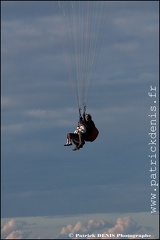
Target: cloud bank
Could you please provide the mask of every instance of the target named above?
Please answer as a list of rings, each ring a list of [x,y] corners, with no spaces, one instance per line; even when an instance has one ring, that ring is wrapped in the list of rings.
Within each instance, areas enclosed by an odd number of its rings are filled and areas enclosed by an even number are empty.
[[[16,221],[15,219],[11,219],[2,227],[1,232],[1,239],[25,239],[29,237],[27,236],[29,236],[31,232],[30,230],[26,230],[25,227],[27,225],[25,221]]]
[[[143,227],[137,224],[131,217],[127,216],[125,217],[121,217],[117,218],[115,224],[110,223],[105,221],[98,220],[100,221],[93,220],[89,220],[87,223],[77,222],[75,225],[69,224],[61,229],[60,235],[58,237],[59,239],[64,238],[62,239],[71,238],[76,239],[80,238],[89,239],[98,237],[100,239],[116,239],[120,238],[123,239],[122,236],[128,236],[127,239],[132,238],[143,238],[143,236],[149,236],[146,238],[156,238],[149,233],[153,230],[149,227]]]
[[[59,226],[59,234],[55,237],[55,231],[54,220],[51,225],[46,223],[47,228],[41,226],[41,232],[39,232],[39,228],[37,223],[35,227],[35,219],[33,224],[29,224],[25,221],[19,221],[15,219],[11,219],[2,227],[1,232],[1,239],[98,239],[136,239],[156,239],[159,237],[155,233],[154,229],[150,227],[146,226],[142,226],[135,221],[131,216],[126,216],[124,217],[117,217],[114,222],[98,219],[100,220],[92,219],[88,220],[87,222],[83,220],[75,222],[75,224],[68,224],[63,226],[63,219],[61,223],[56,222],[56,226],[60,225]]]

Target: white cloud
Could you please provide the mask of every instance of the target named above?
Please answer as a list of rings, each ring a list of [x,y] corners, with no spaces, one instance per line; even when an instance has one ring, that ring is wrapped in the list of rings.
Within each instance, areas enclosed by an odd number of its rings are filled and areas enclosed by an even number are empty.
[[[143,13],[145,14],[139,13],[137,11],[136,15],[135,13],[129,13],[125,15],[121,16],[120,15],[113,19],[113,26],[117,28],[117,30],[124,34],[129,35],[141,37],[141,36],[155,34],[157,31],[158,26],[158,22],[157,15],[151,13],[147,14]]]
[[[95,230],[95,229],[99,229],[104,227],[105,225],[106,227],[106,223],[103,221],[89,220],[87,224],[83,224],[83,223],[79,221],[80,222],[77,222],[75,226],[73,226],[70,224],[65,227],[63,227],[60,234],[64,234],[75,233],[89,233]]]
[[[77,116],[77,112],[72,108],[64,108],[66,109],[53,110],[33,109],[34,110],[19,111],[17,115],[19,117],[18,122],[13,123],[11,122],[7,123],[3,122],[2,130],[3,136],[11,136],[28,133],[29,132],[33,132],[39,130],[48,129],[52,129],[64,127],[71,129],[68,131],[74,131],[75,127],[76,127],[77,123],[75,120],[75,116]],[[9,103],[10,101],[6,99],[6,105],[8,101],[8,106],[9,108]]]
[[[24,226],[26,226],[26,222],[24,221],[16,221],[15,219],[11,219],[2,227],[1,231],[1,235],[2,239],[23,239],[27,237],[28,237],[28,236],[31,232],[27,230],[24,229]]]
[[[28,237],[28,232],[20,230],[17,230],[12,232],[5,238],[8,239],[25,239],[26,237],[27,235]]]
[[[114,225],[111,229],[110,227],[107,231],[104,231],[104,234],[113,234],[124,233],[128,234],[130,233],[137,232],[137,229],[138,231],[140,227],[137,225],[135,221],[134,221],[129,217],[124,217],[122,218],[117,218],[115,226]]]
[[[140,48],[140,44],[135,42],[136,43],[132,42],[127,42],[129,43],[117,43],[113,45],[115,46],[112,46],[118,50],[127,51],[134,51],[139,49]]]
[[[99,234],[100,238],[98,239],[103,239],[103,238],[107,239],[110,238],[111,240],[111,236],[116,236],[113,238],[119,238],[117,234],[121,234],[136,235],[134,234],[140,235],[145,234],[152,235],[147,231],[151,230],[151,228],[145,227],[143,227],[137,224],[131,217],[127,216],[123,217],[117,218],[115,225],[111,227],[112,223],[107,223],[109,222],[99,220],[99,221],[94,220],[90,220],[86,223],[78,222],[75,225],[69,224],[61,229],[60,236],[59,234],[58,238],[64,237],[63,238],[68,237],[70,233],[72,233],[74,239],[79,238],[75,236],[77,235],[75,234],[80,234],[86,237],[83,237],[90,240],[91,236],[87,236],[93,234],[94,238]]]
[[[74,110],[71,108],[66,108],[66,109],[62,111],[63,110],[49,110],[37,109],[26,111],[26,115],[36,118],[41,118],[39,119],[45,118],[43,119],[49,118],[53,118],[51,119],[55,118],[53,119],[57,118],[59,119],[64,118],[65,114],[68,113],[72,115],[73,113],[74,115]]]
[[[4,108],[11,108],[16,106],[16,102],[15,99],[14,99],[11,97],[4,97],[6,96],[3,97],[2,95],[1,100],[1,107]]]
[[[42,60],[43,64],[46,62],[50,63],[57,62],[58,57],[56,53],[63,54],[59,52],[58,44],[62,44],[61,41],[61,34],[64,30],[59,18],[53,15],[53,16],[44,17],[40,16],[37,20],[33,19],[27,22],[23,19],[19,19],[11,21],[3,21],[2,26],[2,54],[3,58],[8,57],[7,65],[11,60],[13,69],[15,68],[15,60],[13,63],[12,59],[18,57],[21,62],[21,57],[29,59],[27,64],[37,66]],[[5,63],[3,61],[3,68],[5,67]],[[53,47],[55,48],[54,52],[52,51]],[[9,40],[12,39],[12,41]],[[53,69],[53,64],[52,67]]]

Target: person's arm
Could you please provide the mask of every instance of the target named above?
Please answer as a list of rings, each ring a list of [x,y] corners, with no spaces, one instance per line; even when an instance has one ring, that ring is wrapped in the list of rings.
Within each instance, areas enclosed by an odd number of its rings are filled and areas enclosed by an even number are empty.
[[[79,130],[80,133],[85,133],[86,131],[86,130],[85,126],[81,126]]]
[[[85,114],[84,112],[83,115],[83,120],[86,124]]]

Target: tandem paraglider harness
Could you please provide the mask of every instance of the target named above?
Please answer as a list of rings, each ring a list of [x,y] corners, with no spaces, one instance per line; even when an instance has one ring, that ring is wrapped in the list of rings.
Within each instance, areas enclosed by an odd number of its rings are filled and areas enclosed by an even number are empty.
[[[94,127],[93,128],[90,134],[84,134],[84,140],[87,141],[92,142],[98,137],[99,133],[99,131],[92,120],[91,120],[93,124]],[[84,106],[83,116],[82,118],[81,111],[80,107],[79,109],[79,117],[84,123],[85,125],[87,122],[85,119],[86,106]],[[86,127],[87,129],[87,126]]]

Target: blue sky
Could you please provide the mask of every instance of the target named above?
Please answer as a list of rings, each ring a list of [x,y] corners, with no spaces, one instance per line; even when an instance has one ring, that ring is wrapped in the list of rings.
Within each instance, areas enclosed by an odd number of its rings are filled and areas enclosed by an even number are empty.
[[[155,215],[151,213],[151,198],[150,173],[149,144],[150,118],[148,117],[153,100],[148,94],[151,85],[157,89],[158,96],[158,28],[159,18],[158,1],[105,1],[101,26],[101,43],[99,56],[87,106],[87,110],[92,116],[100,133],[95,142],[85,144],[84,148],[79,151],[73,152],[71,147],[64,147],[67,133],[73,131],[77,125],[78,115],[77,107],[72,90],[64,61],[64,51],[60,43],[60,38],[63,28],[60,20],[62,16],[57,1],[2,1],[2,21],[1,25],[2,77],[2,122],[1,126],[2,132],[2,166],[2,213],[3,235],[5,239],[10,233],[14,239],[20,237],[50,238],[64,236],[69,233],[67,226],[71,223],[70,230],[88,233],[99,231],[116,233],[116,229],[123,229],[122,233],[130,234],[137,233],[147,233],[156,238],[158,233],[157,219],[158,213],[158,203]],[[46,218],[51,220],[46,231],[40,232],[41,225],[46,226]],[[75,228],[77,221],[81,222],[79,229]]]

